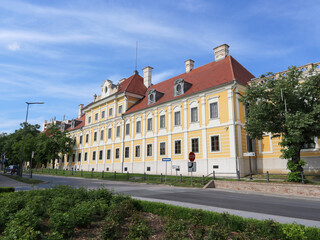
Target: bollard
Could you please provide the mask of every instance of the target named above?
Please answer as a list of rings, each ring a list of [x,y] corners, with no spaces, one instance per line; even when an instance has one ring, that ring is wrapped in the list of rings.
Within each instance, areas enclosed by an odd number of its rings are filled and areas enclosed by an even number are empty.
[[[129,172],[127,172],[126,180],[129,180]]]
[[[102,172],[102,178],[104,178],[104,169]]]
[[[94,169],[92,167],[91,175],[91,179],[93,177],[93,173]]]
[[[267,182],[269,182],[269,171],[267,171]]]
[[[305,184],[303,171],[301,171],[301,178],[302,184]]]
[[[81,168],[81,178],[83,175],[83,170]]]
[[[213,180],[215,180],[215,171],[213,171]]]
[[[146,173],[144,171],[144,179],[146,182]]]
[[[240,171],[238,169],[237,174],[238,181],[240,181]]]
[[[114,173],[114,179],[116,179],[116,170]]]
[[[162,182],[162,174],[161,172],[160,179],[161,184]]]
[[[205,179],[203,174],[202,179],[202,184],[204,187],[205,183]]]
[[[182,182],[182,174],[180,174],[180,182]]]

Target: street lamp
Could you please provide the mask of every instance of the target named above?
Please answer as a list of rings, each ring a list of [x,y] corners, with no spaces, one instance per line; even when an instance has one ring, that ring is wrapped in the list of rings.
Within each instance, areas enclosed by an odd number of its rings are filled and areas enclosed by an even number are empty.
[[[44,102],[26,102],[27,106],[26,118],[24,126],[24,128],[23,143],[21,153],[21,157],[19,167],[19,176],[22,176],[22,172],[23,158],[24,148],[25,142],[26,132],[26,128],[28,116],[29,106],[31,104],[44,104]]]

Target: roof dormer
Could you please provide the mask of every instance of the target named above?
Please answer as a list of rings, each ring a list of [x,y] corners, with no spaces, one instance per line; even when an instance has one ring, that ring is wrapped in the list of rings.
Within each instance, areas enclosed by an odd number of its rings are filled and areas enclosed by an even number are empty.
[[[155,89],[150,89],[148,92],[148,105],[152,104],[159,100],[159,99],[165,94],[158,91]]]
[[[180,78],[174,81],[174,95],[175,97],[183,94],[190,88],[192,84],[185,81],[184,79]]]

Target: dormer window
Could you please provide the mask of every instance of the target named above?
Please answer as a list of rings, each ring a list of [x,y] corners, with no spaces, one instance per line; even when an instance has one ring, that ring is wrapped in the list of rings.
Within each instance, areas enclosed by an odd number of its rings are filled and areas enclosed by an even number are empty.
[[[148,100],[148,104],[152,104],[155,103],[156,95],[156,90],[155,89],[151,89],[150,91],[149,89]]]
[[[75,120],[72,120],[71,128],[75,128]]]
[[[190,83],[185,81],[184,79],[180,78],[174,81],[174,95],[175,97],[183,94],[193,85]]]

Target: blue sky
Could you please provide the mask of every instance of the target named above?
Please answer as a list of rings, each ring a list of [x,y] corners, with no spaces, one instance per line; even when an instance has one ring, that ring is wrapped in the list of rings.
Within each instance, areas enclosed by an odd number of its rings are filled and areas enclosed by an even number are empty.
[[[93,100],[93,94],[100,94],[100,87],[105,78],[117,83],[120,79],[131,76],[135,67],[136,40],[139,42],[138,55],[138,70],[141,76],[143,67],[153,66],[153,83],[167,79],[185,71],[184,61],[191,58],[195,61],[195,68],[214,60],[213,48],[224,43],[230,44],[230,54],[252,73],[257,76],[270,71],[275,72],[281,71],[292,65],[300,65],[320,61],[320,1],[288,1],[280,0],[228,1],[190,0],[160,1],[120,0],[116,1],[98,0],[37,0],[21,1],[1,1],[0,11],[0,132],[13,132],[25,118],[26,108],[25,102],[44,101],[45,105],[31,105],[28,120],[33,124],[37,123],[41,125],[45,119],[55,118],[62,119],[65,114],[68,119],[76,118],[79,103],[87,104]]]

